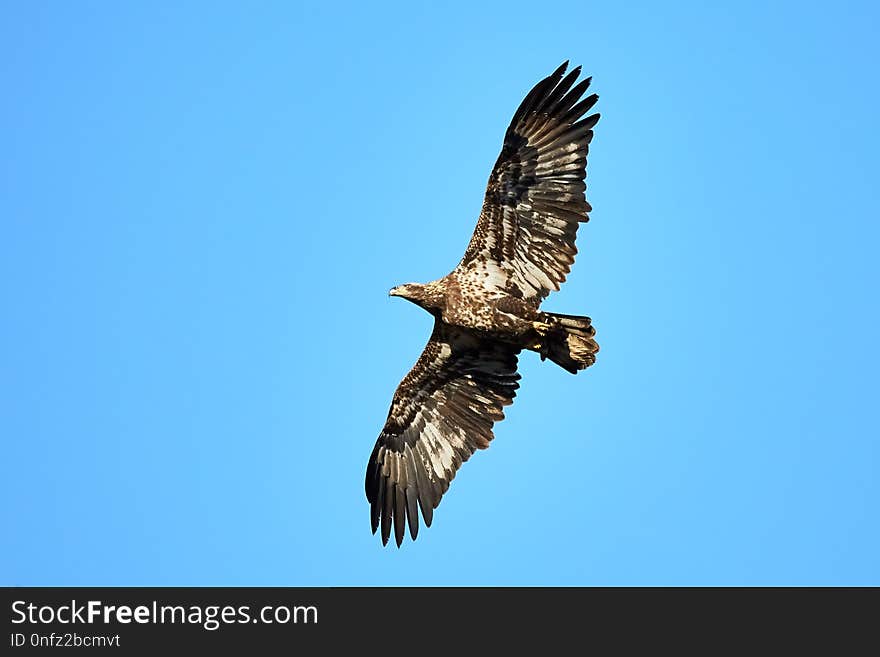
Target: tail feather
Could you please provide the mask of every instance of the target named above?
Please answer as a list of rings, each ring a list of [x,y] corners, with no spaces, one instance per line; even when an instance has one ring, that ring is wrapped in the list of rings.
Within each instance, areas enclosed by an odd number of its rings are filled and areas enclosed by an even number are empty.
[[[551,313],[542,313],[542,321],[551,328],[541,338],[538,350],[543,360],[547,358],[574,374],[592,365],[596,359],[595,355],[599,350],[599,344],[594,340],[595,330],[589,317],[576,316]]]

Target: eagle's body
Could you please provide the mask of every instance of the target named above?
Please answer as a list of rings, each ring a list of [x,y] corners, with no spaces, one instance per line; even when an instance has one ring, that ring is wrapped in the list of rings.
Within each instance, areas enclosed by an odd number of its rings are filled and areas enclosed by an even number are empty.
[[[597,102],[596,94],[580,100],[591,79],[575,84],[580,68],[563,77],[567,63],[533,88],[515,113],[490,178],[479,221],[462,261],[448,276],[426,284],[408,284],[393,288],[389,294],[406,298],[431,313],[436,318],[432,335],[420,358],[398,387],[384,428],[370,456],[365,481],[373,532],[381,526],[383,544],[388,542],[393,527],[398,547],[402,542],[407,521],[413,540],[417,536],[419,507],[427,525],[461,463],[493,439],[492,424],[503,418],[503,407],[511,403],[518,387],[517,358],[522,349],[534,351],[574,373],[593,364],[598,347],[589,318],[542,312],[539,306],[551,290],[558,290],[574,260],[577,225],[587,221],[590,207],[585,198],[586,155],[598,114],[580,118]]]

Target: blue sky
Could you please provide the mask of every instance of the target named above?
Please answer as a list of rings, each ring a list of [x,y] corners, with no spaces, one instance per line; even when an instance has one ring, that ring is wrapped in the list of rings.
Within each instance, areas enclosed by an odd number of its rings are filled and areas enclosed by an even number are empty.
[[[742,3],[724,9],[697,3],[421,3],[183,3],[4,3],[0,23],[0,301],[0,435],[3,442],[0,585],[537,585],[880,584],[877,394],[878,168],[877,9],[870,3]],[[491,447],[467,462],[419,541],[385,549],[371,533],[362,472],[395,388],[431,332],[427,313],[386,293],[395,284],[439,278],[457,263],[469,238],[507,122],[527,89],[567,58],[593,76],[601,113],[587,171],[593,220],[580,231],[580,256],[567,285],[547,302],[547,309],[593,316],[602,350],[596,366],[575,377],[528,354],[522,358],[523,385]]]

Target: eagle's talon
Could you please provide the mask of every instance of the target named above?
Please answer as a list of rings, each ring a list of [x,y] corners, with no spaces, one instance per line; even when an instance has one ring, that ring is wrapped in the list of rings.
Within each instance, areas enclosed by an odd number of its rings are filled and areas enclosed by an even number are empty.
[[[553,327],[549,324],[541,322],[532,322],[533,327],[538,334],[543,337],[550,333]]]

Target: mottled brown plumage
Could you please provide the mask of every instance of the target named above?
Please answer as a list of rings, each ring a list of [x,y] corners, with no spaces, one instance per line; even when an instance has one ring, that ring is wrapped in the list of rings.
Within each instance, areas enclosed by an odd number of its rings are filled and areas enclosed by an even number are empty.
[[[411,538],[417,537],[419,508],[426,526],[460,466],[478,449],[485,449],[493,437],[492,424],[504,418],[503,407],[512,402],[518,388],[517,359],[522,349],[534,351],[574,373],[593,364],[598,348],[590,318],[542,312],[539,304],[566,279],[576,254],[575,239],[579,224],[587,222],[590,207],[585,198],[585,177],[588,148],[599,113],[582,118],[596,103],[596,94],[580,99],[590,84],[590,77],[576,83],[580,66],[566,75],[567,62],[533,88],[515,112],[489,180],[479,221],[461,262],[448,276],[426,284],[408,284],[392,289],[390,294],[408,299],[430,312],[435,318],[434,330],[420,358],[398,387],[385,424],[368,462],[365,484],[374,534],[380,526],[383,545],[393,533],[399,547],[408,524]]]

